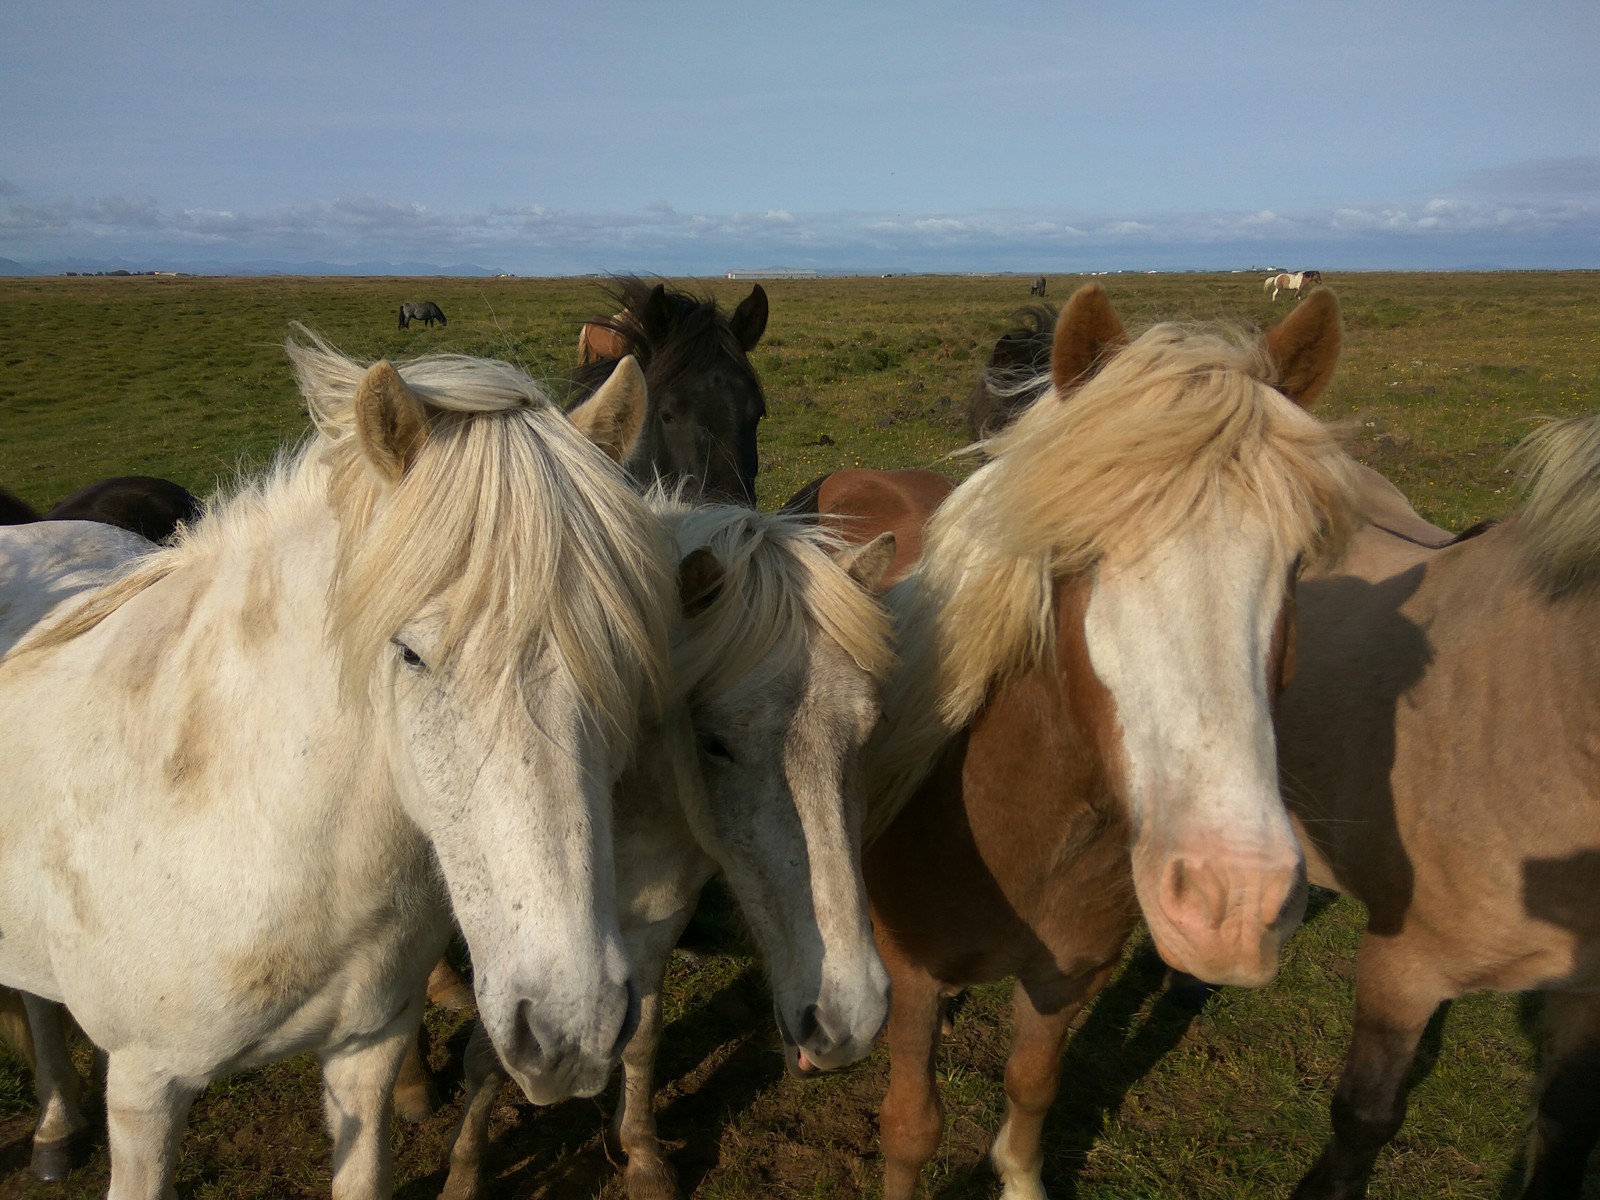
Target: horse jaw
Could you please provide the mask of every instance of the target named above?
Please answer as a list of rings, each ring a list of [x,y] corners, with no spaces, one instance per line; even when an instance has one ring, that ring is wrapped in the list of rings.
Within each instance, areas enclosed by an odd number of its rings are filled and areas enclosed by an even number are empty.
[[[1136,893],[1159,953],[1170,965],[1213,983],[1260,987],[1275,978],[1280,947],[1301,919],[1306,896],[1304,859],[1279,794],[1272,716],[1274,634],[1283,605],[1287,569],[1254,519],[1217,513],[1202,534],[1170,543],[1129,564],[1102,564],[1086,607],[1084,629],[1090,663],[1114,707],[1113,773],[1127,803],[1134,833],[1132,864]]]

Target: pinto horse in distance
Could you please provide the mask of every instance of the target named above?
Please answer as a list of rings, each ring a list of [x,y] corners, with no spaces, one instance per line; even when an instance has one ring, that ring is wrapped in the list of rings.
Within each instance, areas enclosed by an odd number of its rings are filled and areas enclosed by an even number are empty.
[[[1275,301],[1280,290],[1293,290],[1296,299],[1300,298],[1303,289],[1323,283],[1320,271],[1312,270],[1294,273],[1280,273],[1268,276],[1264,283],[1264,291],[1271,290],[1271,299]]]

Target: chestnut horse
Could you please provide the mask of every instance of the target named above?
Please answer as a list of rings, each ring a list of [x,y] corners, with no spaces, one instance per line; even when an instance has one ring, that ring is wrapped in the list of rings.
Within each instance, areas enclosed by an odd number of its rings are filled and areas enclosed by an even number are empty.
[[[608,293],[620,308],[613,317],[588,322],[579,341],[580,366],[575,378],[580,401],[606,381],[622,355],[633,354],[646,374],[650,405],[640,433],[622,466],[643,486],[658,477],[670,484],[683,483],[706,498],[754,505],[758,468],[757,429],[766,412],[764,393],[748,355],[760,340],[769,318],[766,292],[757,284],[731,315],[722,312],[715,303],[666,286],[629,277],[617,280]]]
[[[1600,784],[1593,767],[1600,730],[1600,630],[1600,417],[1546,425],[1519,452],[1536,470],[1526,506],[1511,519],[1455,538],[1423,521],[1383,477],[1364,470],[1362,487],[1373,522],[1357,534],[1341,566],[1302,581],[1296,677],[1281,699],[1279,742],[1287,799],[1302,831],[1311,879],[1361,899],[1370,914],[1358,955],[1354,1033],[1333,1103],[1331,1140],[1294,1195],[1302,1200],[1347,1200],[1364,1195],[1378,1153],[1401,1127],[1418,1042],[1439,1004],[1473,990],[1545,991],[1545,1049],[1523,1197],[1579,1197],[1587,1158],[1600,1135],[1600,934],[1593,898],[1600,893]]]
[[[1279,796],[1271,721],[1272,699],[1289,667],[1293,578],[1303,559],[1338,552],[1353,515],[1353,466],[1330,434],[1302,411],[1327,384],[1342,337],[1333,295],[1320,292],[1257,343],[1185,326],[1160,325],[1099,363],[1126,339],[1102,289],[1093,284],[1072,297],[1057,327],[1050,391],[988,448],[994,458],[946,498],[927,526],[923,558],[887,596],[898,624],[903,661],[888,684],[885,725],[868,748],[866,875],[880,951],[891,973],[891,1082],[880,1113],[888,1200],[907,1200],[944,1130],[934,1077],[942,998],[970,984],[1016,975],[1014,1046],[1007,1072],[1007,1118],[991,1153],[1010,1197],[1042,1197],[1040,1135],[1072,1017],[1104,985],[1142,911],[1163,958],[1207,978],[1262,985],[1275,975],[1279,945],[1299,920],[1305,899],[1303,864]],[[870,513],[831,509],[857,539],[875,532]],[[871,495],[865,479],[844,494]]]

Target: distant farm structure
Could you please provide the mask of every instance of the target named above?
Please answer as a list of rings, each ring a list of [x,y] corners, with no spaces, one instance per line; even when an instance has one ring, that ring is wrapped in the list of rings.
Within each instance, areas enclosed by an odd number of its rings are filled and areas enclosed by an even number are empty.
[[[736,269],[725,272],[724,278],[729,281],[746,280],[784,280],[815,279],[820,277],[819,272],[813,269],[773,267],[761,269]]]

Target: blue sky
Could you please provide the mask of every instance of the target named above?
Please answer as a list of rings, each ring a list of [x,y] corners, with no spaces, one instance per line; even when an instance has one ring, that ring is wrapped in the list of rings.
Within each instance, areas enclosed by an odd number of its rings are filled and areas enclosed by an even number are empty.
[[[1337,4],[1125,0],[1118,4],[841,2],[422,3],[0,0],[0,257],[35,263],[123,261],[132,266],[221,267],[252,262],[461,266],[528,274],[622,271],[699,274],[773,265],[862,270],[1084,270],[1278,265],[1293,268],[1600,267],[1600,7],[1591,0],[1344,0]]]

